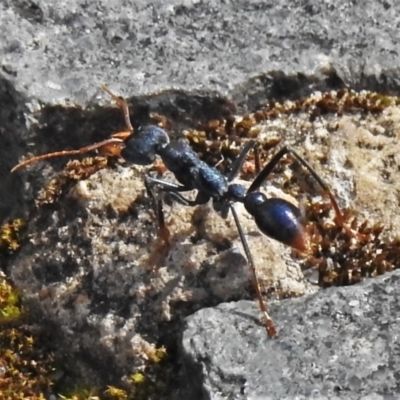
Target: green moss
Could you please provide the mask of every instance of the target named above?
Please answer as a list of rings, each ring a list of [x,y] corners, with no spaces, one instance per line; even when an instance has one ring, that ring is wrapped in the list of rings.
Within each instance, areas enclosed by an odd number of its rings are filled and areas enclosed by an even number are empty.
[[[18,294],[6,280],[4,276],[0,276],[0,392],[3,397],[10,400],[19,399],[30,399],[34,400],[46,398],[46,394],[52,385],[48,377],[52,369],[52,364],[53,360],[51,355],[40,350],[40,345],[38,348],[38,340],[24,325],[21,317],[22,313]]]
[[[10,253],[14,252],[20,247],[20,243],[22,239],[26,224],[23,219],[18,218],[8,223],[3,224],[0,228],[0,248],[3,252]]]
[[[5,398],[11,400],[27,399],[34,400],[45,400],[50,392],[57,393],[60,399],[67,400],[96,400],[100,399],[115,400],[142,400],[150,398],[160,398],[166,394],[174,377],[172,364],[164,347],[147,349],[146,355],[149,362],[147,367],[142,371],[135,372],[131,377],[130,381],[121,388],[105,384],[100,388],[90,388],[77,386],[73,390],[67,391],[53,389],[53,382],[51,377],[54,376],[56,361],[55,356],[46,349],[46,341],[41,336],[41,330],[29,328],[29,314],[22,309],[19,294],[7,281],[4,275],[0,275],[0,399]]]
[[[125,390],[117,388],[113,386],[109,386],[107,390],[105,391],[105,395],[109,398],[115,400],[125,400],[129,398],[128,395],[128,394]]]
[[[16,290],[9,285],[4,276],[0,276],[0,324],[11,320],[17,319],[21,314],[20,300],[19,295]]]
[[[150,364],[143,370],[135,372],[130,378],[130,387],[128,391],[129,395],[128,399],[137,400],[145,400],[151,398],[168,398],[177,377],[173,361],[173,357],[169,356],[165,347],[155,348],[149,358]]]
[[[98,389],[97,388],[93,388],[81,387],[78,386],[72,390],[67,394],[62,395],[60,394],[57,396],[62,400],[98,400],[99,398],[98,393]]]

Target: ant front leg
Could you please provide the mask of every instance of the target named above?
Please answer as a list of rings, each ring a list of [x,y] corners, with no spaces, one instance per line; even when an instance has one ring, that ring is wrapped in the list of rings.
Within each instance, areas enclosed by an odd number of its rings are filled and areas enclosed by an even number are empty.
[[[149,182],[146,175],[144,181],[147,193],[153,202],[158,224],[158,237],[156,245],[155,250],[150,253],[149,260],[149,264],[151,269],[157,269],[161,265],[163,261],[167,256],[170,250],[171,244],[171,234],[165,222],[162,197],[161,199],[160,193],[156,193],[154,189]]]
[[[164,242],[166,246],[170,247],[170,240],[171,234],[165,222],[162,197],[162,193],[165,192],[169,193],[174,199],[178,203],[183,205],[193,207],[199,205],[205,204],[210,200],[209,197],[205,196],[200,193],[197,194],[195,200],[191,200],[184,197],[180,192],[186,192],[192,190],[184,185],[179,185],[166,181],[148,176],[145,176],[145,185],[147,192],[152,199],[155,207],[159,228],[159,236]],[[157,191],[157,195],[153,186],[158,186]]]
[[[208,196],[204,196],[199,192],[197,195],[195,200],[191,200],[186,198],[179,193],[183,192],[187,192],[193,190],[183,185],[179,185],[166,181],[148,176],[146,176],[146,187],[151,185],[158,185],[160,190],[163,192],[167,192],[180,204],[187,206],[194,207],[194,206],[206,204],[210,199]]]

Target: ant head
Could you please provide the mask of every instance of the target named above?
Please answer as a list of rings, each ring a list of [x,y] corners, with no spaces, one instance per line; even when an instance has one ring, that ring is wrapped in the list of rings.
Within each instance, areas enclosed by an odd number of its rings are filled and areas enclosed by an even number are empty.
[[[121,156],[127,161],[136,165],[150,165],[155,161],[156,155],[160,153],[160,149],[166,146],[169,142],[168,134],[162,129],[156,126],[149,125],[147,126],[139,127],[136,133],[129,136],[125,142],[125,145],[121,152]]]

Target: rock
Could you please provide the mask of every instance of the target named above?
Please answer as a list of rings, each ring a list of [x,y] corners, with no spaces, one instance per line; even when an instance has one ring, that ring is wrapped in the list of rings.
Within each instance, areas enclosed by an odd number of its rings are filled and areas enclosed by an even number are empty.
[[[398,380],[397,375],[400,365],[400,352],[397,342],[400,318],[399,291],[400,272],[396,271],[379,278],[368,280],[360,285],[326,290],[300,299],[282,301],[272,307],[272,314],[279,328],[279,336],[276,340],[268,339],[263,326],[258,323],[258,312],[253,302],[243,301],[220,305],[214,308],[205,308],[187,318],[181,346],[181,355],[185,363],[183,369],[194,393],[199,393],[198,399],[307,399],[311,398],[320,399],[383,399],[398,392]]]
[[[145,170],[118,165],[64,186],[62,192],[53,194],[57,202],[36,208],[32,203],[41,189],[59,178],[66,161],[58,158],[9,175],[8,171],[22,157],[89,145],[125,128],[119,110],[109,107],[110,99],[98,91],[102,82],[129,100],[134,125],[146,124],[152,111],[168,117],[170,136],[179,136],[185,128],[197,129],[203,122],[257,110],[272,98],[296,100],[315,92],[345,87],[399,93],[399,32],[396,20],[400,5],[374,1],[358,2],[339,1],[310,4],[303,1],[253,2],[187,1],[111,1],[101,3],[7,0],[0,3],[0,139],[0,220],[27,215],[29,242],[4,266],[34,314],[52,332],[68,368],[92,384],[116,381],[145,366],[160,343],[176,348],[184,319],[196,310],[225,301],[253,298],[249,273],[232,220],[220,221],[208,207],[194,210],[175,205],[168,212],[168,222],[175,237],[167,259],[161,258],[154,216],[141,180]],[[329,184],[342,206],[355,209],[359,220],[382,223],[386,241],[399,235],[400,223],[397,210],[399,189],[398,104],[372,111],[362,100],[363,108],[301,109],[263,120],[258,128],[260,141],[277,136],[295,147]],[[316,290],[301,274],[303,263],[286,248],[261,236],[242,208],[238,208],[268,298],[307,294]],[[289,363],[288,346],[295,353],[293,342],[285,342],[290,321],[283,306],[272,309],[281,335],[279,341],[268,341],[258,322],[258,313],[252,303],[231,303],[211,312],[237,308],[252,318],[241,320],[234,312],[224,334],[235,334],[232,344],[242,335],[230,328],[241,325],[248,335],[240,348],[255,351],[263,344],[283,363]],[[277,174],[261,189],[284,188],[300,202],[308,203],[318,198],[319,190],[300,179]],[[180,353],[192,371],[199,398],[216,392],[203,374],[188,345],[191,328],[184,333],[185,344]],[[315,358],[314,343],[342,343],[340,334],[352,335],[340,324],[337,331],[315,330],[308,336],[299,330],[298,341],[306,339]],[[332,379],[355,393],[365,377],[348,371]],[[278,394],[283,392],[279,370],[268,364],[270,370],[262,370],[263,380],[270,372]],[[307,355],[297,353],[304,372],[295,378],[322,375],[307,364]],[[248,378],[254,395],[268,395],[256,374]],[[369,266],[378,242],[364,246],[368,263],[360,256],[357,264]],[[316,294],[315,301],[329,295],[340,300],[344,288]],[[340,253],[341,242],[335,242],[322,256],[330,258]],[[325,387],[310,386],[305,396],[316,387],[320,393],[336,393],[328,381]],[[314,298],[287,301],[289,307],[304,307]],[[209,337],[216,337],[221,327],[205,321]],[[382,272],[398,266],[396,250],[391,252],[391,262]],[[290,186],[294,183],[312,187],[310,195]],[[382,375],[392,389],[392,370],[384,369]],[[171,399],[186,388],[188,380],[180,381]],[[378,320],[382,315],[370,309],[371,319]],[[391,337],[382,337],[381,342],[391,347]],[[383,384],[370,393],[384,393]],[[359,292],[373,283],[350,289]],[[249,360],[248,371],[259,368]],[[225,377],[215,375],[223,387]],[[377,280],[383,286],[390,276]],[[377,100],[387,104],[384,95]]]
[[[106,3],[55,2],[44,0],[39,2],[23,1],[6,1],[1,4],[0,22],[2,27],[0,54],[3,73],[15,82],[17,90],[45,103],[62,103],[68,98],[75,104],[85,105],[95,95],[100,82],[106,82],[125,97],[153,93],[170,88],[216,92],[252,109],[270,97],[289,97],[315,90],[347,84],[355,88],[398,90],[399,84],[396,70],[399,65],[398,47],[400,35],[395,21],[400,5],[373,1],[351,4],[344,0],[331,3],[315,4],[283,0],[273,3],[240,1],[223,3],[215,0],[199,1],[154,1],[150,4],[146,1],[110,1]]]
[[[143,176],[149,172],[149,168],[118,164],[66,185],[53,204],[44,204],[45,195],[41,194],[42,204],[30,217],[29,240],[9,265],[9,275],[22,292],[32,314],[50,324],[61,347],[68,350],[68,358],[73,365],[65,364],[66,370],[73,369],[92,383],[124,379],[136,371],[146,367],[150,356],[160,343],[176,345],[184,319],[195,311],[227,301],[254,298],[250,274],[232,218],[223,221],[208,205],[193,209],[174,203],[165,206],[168,227],[173,235],[167,258],[157,238],[156,220],[143,184]],[[299,140],[298,130],[303,133],[304,154],[327,181],[333,183],[335,193],[341,193],[340,201],[358,205],[357,215],[384,222],[384,239],[359,244],[353,237],[350,246],[339,234],[319,256],[329,258],[340,266],[340,260],[357,260],[354,269],[347,263],[347,274],[356,276],[364,266],[378,264],[387,242],[398,232],[399,225],[393,208],[381,209],[363,198],[374,189],[376,203],[382,203],[390,191],[381,171],[386,171],[386,176],[397,176],[396,157],[390,166],[384,163],[387,154],[396,148],[396,112],[396,107],[391,107],[379,114],[361,118],[359,114],[351,116],[322,118],[312,123],[303,114],[267,121],[259,126],[259,139],[268,141],[268,135],[285,134],[289,144]],[[261,235],[252,220],[241,206],[237,205],[238,214],[249,244],[267,298],[297,296],[314,292],[317,288],[305,279],[302,273],[303,262],[282,245]],[[214,315],[200,314],[208,336],[218,335],[221,328],[228,335],[231,329],[239,337],[222,339],[222,343],[236,343],[240,340],[252,349],[279,345],[280,341],[268,341],[266,332],[258,323],[259,314],[254,303],[230,303],[227,307],[231,321],[221,325]],[[281,307],[274,307],[272,313],[281,338],[290,337],[290,332],[298,330],[298,342],[300,337],[323,343],[327,334],[331,340],[342,341],[342,334],[331,327],[324,330],[321,321],[308,337],[302,329],[290,325],[289,317],[297,315],[283,302]],[[301,199],[305,194],[300,188],[308,176],[288,169],[276,175],[261,188],[270,196],[291,197],[277,188],[279,184]],[[188,343],[204,340],[200,332],[194,328],[184,332],[184,347],[178,360],[192,358]],[[364,141],[378,141],[381,147],[372,163],[366,163],[370,146],[364,147]],[[337,309],[345,308],[339,300],[348,289],[334,289],[319,295],[331,299],[339,298]],[[314,319],[314,313],[298,310],[299,327]],[[374,177],[372,189],[359,192],[363,196],[354,198],[368,177]],[[250,395],[266,395],[269,386],[259,384]],[[293,301],[293,307],[307,307],[311,299]],[[200,388],[204,385],[199,371],[192,386]],[[194,355],[187,367],[198,371],[197,359]],[[319,196],[316,187],[309,194],[311,201]],[[395,269],[398,261],[395,248],[391,252]],[[276,348],[276,354],[283,350],[282,359],[289,345]],[[362,293],[365,286],[354,286],[352,290]],[[348,158],[353,161],[353,169],[346,168]],[[180,390],[185,391],[188,380],[184,379]],[[217,396],[204,379],[205,385],[213,396]],[[250,313],[244,323],[238,316]],[[230,355],[233,369],[237,359]],[[249,371],[256,369],[249,360]],[[90,363],[85,358],[85,354],[91,354]],[[365,287],[375,287],[372,280]],[[313,374],[312,367],[303,374]],[[369,274],[383,273],[372,269]],[[305,363],[299,352],[299,363]],[[227,388],[227,398],[233,392]],[[316,297],[316,305],[323,301]],[[381,280],[383,286],[389,277]],[[166,180],[173,179],[165,173]]]
[[[220,218],[207,206],[194,209],[176,204],[170,209],[166,208],[167,223],[172,234],[171,245],[166,258],[157,237],[157,229],[151,203],[146,195],[143,179],[146,168],[119,167],[113,170],[102,170],[74,185],[66,197],[55,204],[43,205],[30,221],[30,238],[10,267],[10,276],[22,293],[31,313],[45,319],[54,328],[54,333],[67,347],[76,368],[83,367],[77,362],[82,352],[91,354],[93,373],[85,363],[82,373],[86,378],[104,373],[103,378],[109,379],[131,374],[146,365],[147,354],[144,349],[153,348],[179,326],[183,318],[199,308],[238,298],[252,298],[249,292],[251,277],[232,216],[226,220]],[[284,262],[284,255],[289,259],[289,250],[282,245],[261,235],[250,218],[246,217],[243,206],[237,205],[237,210],[256,262],[260,266],[259,277],[267,287],[279,285],[282,292],[300,295],[312,289],[302,277],[299,265]],[[101,371],[100,365],[113,365],[108,371]]]
[[[23,149],[26,147],[20,138],[27,137],[24,114],[28,112],[25,106],[26,99],[18,93],[10,82],[0,76],[0,139],[2,144],[0,148],[0,222],[7,218],[14,218],[24,213],[26,205],[32,195],[29,190],[28,184],[24,186],[22,176],[12,176],[10,173],[11,168],[19,161],[19,157],[23,154]]]

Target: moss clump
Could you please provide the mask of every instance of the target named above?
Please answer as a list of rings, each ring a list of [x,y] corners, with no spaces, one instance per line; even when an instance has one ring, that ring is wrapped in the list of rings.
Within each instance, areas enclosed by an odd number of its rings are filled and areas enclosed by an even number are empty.
[[[40,349],[40,341],[38,336],[33,334],[26,325],[22,323],[22,310],[19,299],[19,295],[5,279],[4,276],[0,276],[0,399],[15,400],[23,399],[42,400],[46,399],[52,385],[49,376],[53,369],[52,367],[53,361],[52,355]]]
[[[361,113],[370,113],[375,114],[380,113],[390,106],[395,106],[399,104],[400,98],[396,96],[391,96],[374,92],[366,91],[362,91],[358,92],[344,88],[337,91],[333,91],[321,93],[316,93],[308,97],[293,101],[278,102],[272,101],[253,115],[258,123],[264,120],[277,118],[283,114],[307,113],[311,121],[322,115],[331,114],[335,114],[339,115]]]
[[[173,359],[167,355],[167,351],[165,347],[148,346],[143,349],[144,355],[147,361],[146,365],[139,369],[131,375],[124,376],[119,384],[113,383],[112,385],[108,382],[103,382],[101,386],[88,388],[79,384],[71,390],[61,389],[58,391],[63,395],[58,395],[60,399],[65,400],[146,400],[153,398],[168,398],[177,375],[174,371]]]
[[[400,238],[389,238],[382,235],[385,227],[379,223],[371,223],[367,221],[359,222],[349,210],[345,212],[345,223],[348,228],[344,229],[336,225],[330,218],[331,207],[329,202],[315,201],[307,207],[308,231],[312,256],[306,261],[306,268],[314,267],[318,268],[319,276],[319,285],[323,287],[350,285],[358,283],[364,278],[378,276],[400,267]]]
[[[113,386],[109,386],[107,390],[105,391],[105,395],[109,398],[113,400],[127,400],[128,398],[128,393],[124,390]]]
[[[188,140],[191,146],[205,162],[211,165],[215,165],[223,159],[225,162],[221,164],[221,169],[228,168],[230,164],[235,158],[244,144],[250,138],[258,139],[258,147],[261,164],[266,161],[269,150],[281,142],[282,137],[277,136],[259,140],[260,124],[274,120],[282,119],[282,116],[302,115],[301,120],[314,121],[319,117],[330,115],[379,114],[389,107],[400,105],[400,97],[393,96],[367,91],[357,91],[346,89],[321,93],[317,92],[306,97],[293,101],[278,101],[272,100],[252,114],[247,114],[241,117],[231,117],[225,120],[212,120],[195,129],[185,131],[184,135]],[[251,155],[246,159],[251,159]]]
[[[80,161],[78,160],[72,160],[68,162],[63,172],[49,182],[40,192],[36,200],[36,205],[41,206],[55,203],[63,194],[68,192],[75,183],[79,181],[87,178],[96,172],[108,166],[111,159],[109,160],[103,157],[87,157]]]
[[[136,371],[130,378],[128,383],[130,388],[129,392],[132,400],[143,400],[151,398],[168,398],[176,383],[177,379],[177,372],[175,369],[173,357],[167,353],[166,347],[159,347],[161,348],[156,348],[148,355],[149,365],[144,370]]]
[[[98,389],[94,388],[76,387],[68,394],[63,395],[61,394],[58,395],[59,399],[64,400],[99,400],[100,398],[98,395]]]
[[[12,321],[20,317],[21,313],[20,299],[18,292],[10,286],[3,275],[0,275],[0,324],[4,324],[5,322]]]
[[[0,228],[0,248],[3,253],[9,254],[14,252],[20,247],[20,243],[22,239],[25,226],[26,226],[25,221],[19,218],[4,224]]]

